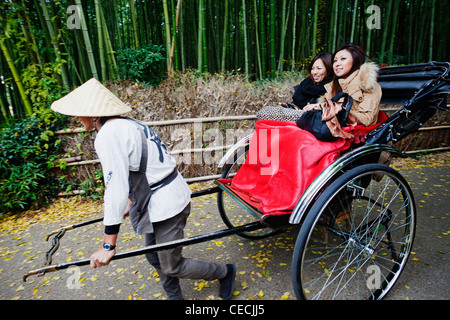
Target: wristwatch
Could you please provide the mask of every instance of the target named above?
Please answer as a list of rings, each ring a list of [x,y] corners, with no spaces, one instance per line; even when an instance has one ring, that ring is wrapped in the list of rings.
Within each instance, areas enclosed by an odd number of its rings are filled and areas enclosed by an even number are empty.
[[[114,250],[116,247],[116,245],[113,245],[106,243],[103,244],[103,249],[104,249],[108,251]]]

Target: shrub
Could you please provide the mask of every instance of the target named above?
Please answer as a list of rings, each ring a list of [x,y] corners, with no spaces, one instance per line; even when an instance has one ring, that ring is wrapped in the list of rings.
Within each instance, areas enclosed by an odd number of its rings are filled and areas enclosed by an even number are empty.
[[[117,58],[119,66],[119,73],[121,78],[133,80],[137,82],[155,86],[158,85],[165,76],[165,63],[166,59],[164,55],[164,51],[163,46],[149,44],[138,49],[132,48],[119,49]]]
[[[49,175],[49,170],[53,167],[61,140],[57,139],[54,132],[62,123],[63,117],[47,109],[41,109],[39,113],[35,113],[24,120],[16,121],[1,129],[0,136],[1,141],[0,158],[0,217],[2,212],[24,209],[30,206],[47,200],[58,192],[60,188],[58,179]]]

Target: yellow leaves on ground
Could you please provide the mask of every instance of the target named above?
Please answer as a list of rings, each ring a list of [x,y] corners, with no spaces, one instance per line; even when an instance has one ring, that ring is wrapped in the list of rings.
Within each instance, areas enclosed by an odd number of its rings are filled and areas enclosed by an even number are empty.
[[[38,210],[30,210],[22,212],[21,214],[11,215],[0,220],[0,231],[6,234],[9,233],[15,233],[26,230],[33,224],[43,222],[60,222],[75,219],[78,221],[84,221],[87,217],[91,218],[95,214],[100,214],[103,210],[103,205],[101,201],[95,201],[91,199],[76,197],[58,199],[49,206]]]
[[[398,170],[407,170],[421,168],[428,168],[435,167],[450,166],[450,161],[447,153],[442,153],[432,154],[420,156],[420,159],[404,158],[395,158],[392,162],[392,167]]]

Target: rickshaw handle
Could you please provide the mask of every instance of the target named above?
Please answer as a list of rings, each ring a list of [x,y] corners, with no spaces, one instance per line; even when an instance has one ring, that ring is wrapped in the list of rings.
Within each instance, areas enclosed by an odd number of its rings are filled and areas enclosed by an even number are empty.
[[[215,239],[234,234],[262,229],[268,227],[257,221],[234,228],[221,230],[207,234],[176,240],[154,245],[152,245],[142,248],[128,251],[114,255],[111,260],[117,260],[149,253],[164,250],[170,249],[182,246],[190,245]],[[56,271],[74,266],[82,266],[90,264],[90,259],[83,260],[60,264],[44,266],[30,271],[22,277],[25,283],[28,277],[35,274],[41,275],[47,272],[51,272]]]

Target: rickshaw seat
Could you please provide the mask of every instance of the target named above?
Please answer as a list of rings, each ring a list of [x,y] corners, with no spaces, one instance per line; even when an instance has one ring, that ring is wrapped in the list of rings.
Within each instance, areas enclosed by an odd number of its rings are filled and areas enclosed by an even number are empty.
[[[255,216],[260,216],[263,220],[270,216],[290,215],[300,197],[312,181],[341,154],[351,147],[353,142],[358,143],[364,142],[365,135],[387,119],[385,112],[380,112],[377,124],[369,127],[359,126],[342,128],[354,134],[354,140],[339,139],[335,142],[326,142],[318,141],[312,134],[297,127],[294,122],[267,121],[257,121],[255,133],[250,143],[249,153],[246,160],[233,179],[219,179],[217,184]],[[268,167],[267,159],[263,158],[274,152],[270,147],[274,142],[279,144],[279,160],[276,164],[270,163]],[[262,133],[269,136],[266,140],[259,138],[262,142],[258,143],[258,137]],[[273,174],[268,174],[272,165],[277,166]],[[270,133],[275,129],[277,134]],[[292,150],[299,150],[293,153]],[[297,141],[302,141],[301,145]]]

